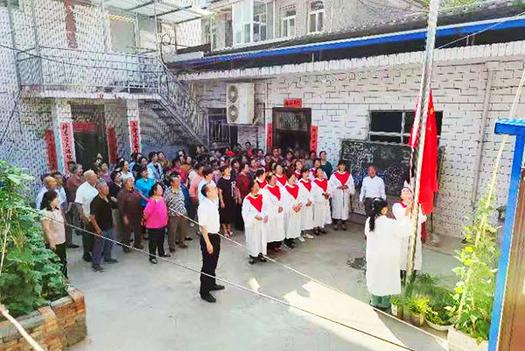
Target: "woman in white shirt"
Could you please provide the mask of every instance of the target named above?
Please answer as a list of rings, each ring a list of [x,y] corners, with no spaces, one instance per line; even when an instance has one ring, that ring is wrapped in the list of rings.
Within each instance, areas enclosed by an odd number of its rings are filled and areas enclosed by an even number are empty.
[[[388,211],[388,204],[385,200],[378,198],[373,201],[371,215],[367,220],[365,224],[366,246],[366,259],[367,269],[366,273],[367,287],[371,295],[371,305],[377,308],[385,310],[390,307],[390,296],[400,294],[401,292],[401,280],[399,272],[400,258],[400,247],[402,237],[405,233],[402,226],[396,220],[388,218],[386,215]]]
[[[268,216],[266,210],[265,200],[259,190],[259,183],[252,179],[249,187],[251,192],[244,198],[242,206],[242,215],[245,226],[246,245],[247,245],[249,252],[249,263],[254,265],[257,261],[266,262],[264,257],[267,253],[267,230]]]
[[[298,182],[299,187],[300,191],[299,197],[304,206],[301,212],[301,229],[303,233],[304,238],[313,239],[314,237],[308,232],[314,229],[314,205],[312,193],[312,182],[309,178],[310,171],[306,168],[300,169],[301,178]]]
[[[410,225],[411,219],[410,221],[413,203],[413,193],[411,187],[404,187],[401,192],[401,201],[393,205],[392,210],[394,216],[403,229],[406,234],[402,239],[400,245],[400,269],[403,275],[405,274],[407,269],[408,255],[409,237]],[[421,236],[416,236],[414,270],[421,270],[422,266],[422,240]],[[426,221],[426,217],[420,212],[419,219],[420,225]]]
[[[64,220],[60,206],[60,200],[56,190],[48,190],[43,196],[40,209],[42,214],[41,221],[43,229],[46,246],[51,250],[59,257],[62,268],[61,271],[67,279],[67,264],[66,247],[65,240],[66,242]]]
[[[331,215],[329,199],[330,199],[330,194],[328,186],[328,182],[325,176],[325,172],[320,168],[316,168],[316,177],[313,181],[312,188],[312,194],[314,202],[314,234],[318,235],[321,233],[326,234],[326,229],[325,231],[324,226],[331,223]]]
[[[299,195],[300,191],[299,187],[296,183],[295,173],[291,172],[288,177],[286,185],[282,188],[283,198],[283,202],[285,217],[285,237],[286,235],[285,244],[292,249],[294,246],[294,239],[300,238],[300,240],[305,241],[301,237],[301,212],[303,204]]]
[[[277,183],[277,178],[275,174],[269,173],[266,179],[268,183],[265,188],[261,192],[264,196],[266,207],[267,207],[268,221],[267,239],[269,244],[269,249],[279,251],[283,240],[285,239],[284,217],[283,196],[283,190]]]

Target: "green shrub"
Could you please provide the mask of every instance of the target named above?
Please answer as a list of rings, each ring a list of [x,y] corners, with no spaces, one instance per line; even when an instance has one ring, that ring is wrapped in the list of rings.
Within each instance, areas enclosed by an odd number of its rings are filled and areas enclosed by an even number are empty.
[[[0,237],[1,241],[0,252],[4,258],[0,278],[0,302],[6,305],[13,317],[28,313],[46,304],[50,301],[66,295],[66,280],[61,272],[58,257],[50,250],[46,249],[42,231],[38,216],[34,209],[28,206],[22,194],[24,186],[32,179],[19,169],[0,160]]]

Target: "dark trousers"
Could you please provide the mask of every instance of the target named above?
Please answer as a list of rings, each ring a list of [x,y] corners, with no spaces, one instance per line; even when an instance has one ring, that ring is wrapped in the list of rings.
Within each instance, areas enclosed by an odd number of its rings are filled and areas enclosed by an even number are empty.
[[[66,244],[67,243],[63,243],[55,246],[55,248],[54,252],[58,257],[60,261],[61,265],[61,271],[67,279],[68,278],[67,267],[67,265]],[[49,249],[50,249],[48,245],[45,246]]]
[[[64,211],[62,211],[62,213],[64,220],[65,231],[66,241],[66,245],[68,245],[72,244],[72,238],[73,230],[71,226],[67,224],[71,224],[70,215]]]
[[[365,198],[364,204],[365,206],[365,211],[366,217],[370,217],[373,211],[373,198]]]
[[[90,256],[93,249],[94,243],[94,230],[91,224],[89,224],[83,223],[83,227],[86,231],[82,231],[82,241],[84,257]]]
[[[164,247],[164,240],[166,229],[164,226],[163,228],[159,228],[155,229],[147,228],[146,230],[148,234],[149,240],[148,244],[149,246],[150,259],[155,257],[155,255],[161,256],[165,256]]]
[[[210,255],[207,250],[206,243],[203,237],[201,235],[200,242],[202,257],[202,263],[203,261],[201,272],[206,274],[201,274],[200,279],[201,284],[200,287],[200,295],[204,296],[208,295],[211,289],[216,285],[215,274],[220,252],[220,236],[217,234],[208,234],[211,243],[213,247],[213,253]]]
[[[125,225],[123,222],[122,231],[122,238],[121,242],[129,247],[130,243],[131,232],[135,233],[134,234],[134,247],[136,248],[141,246],[143,234],[143,230],[139,217],[138,219],[134,218],[132,219],[128,217],[129,221],[129,225]]]
[[[111,260],[111,253],[113,245],[114,236],[114,232],[113,227],[109,229],[103,230],[100,236],[97,235],[94,240],[94,243],[92,257],[92,266],[99,266],[101,263],[103,257],[105,261]],[[111,240],[105,240],[105,238],[109,239]]]

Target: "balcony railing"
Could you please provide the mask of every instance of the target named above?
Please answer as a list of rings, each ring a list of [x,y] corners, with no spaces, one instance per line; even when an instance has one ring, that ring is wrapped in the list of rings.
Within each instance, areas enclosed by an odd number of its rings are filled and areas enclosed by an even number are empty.
[[[180,123],[188,134],[192,136],[195,141],[204,145],[208,145],[208,124],[206,110],[202,109],[186,86],[178,80],[174,74],[154,55],[135,55],[97,52],[61,48],[39,47],[19,52],[17,58],[20,80],[23,91],[38,92],[66,92],[73,97],[77,94],[86,93],[115,93],[148,94],[147,99],[152,99],[162,106],[165,117],[174,118]]]
[[[96,52],[71,49],[44,47],[40,47],[19,52],[17,56],[21,85],[26,89],[41,91],[66,90],[80,92],[130,92],[155,93],[158,85],[158,76],[162,72],[159,61],[154,56]]]

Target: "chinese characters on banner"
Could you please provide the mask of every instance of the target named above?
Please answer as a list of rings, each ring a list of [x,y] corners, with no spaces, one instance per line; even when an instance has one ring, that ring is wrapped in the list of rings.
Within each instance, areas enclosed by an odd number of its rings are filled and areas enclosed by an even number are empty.
[[[312,125],[311,124],[310,133],[310,151],[316,151],[317,153],[318,141],[318,126]]]
[[[297,98],[295,99],[284,99],[284,107],[291,108],[302,108],[302,99]]]
[[[141,152],[140,137],[139,125],[137,120],[130,120],[129,123],[129,129],[131,148],[132,152]]]
[[[272,149],[273,145],[272,124],[273,123],[268,123],[267,126],[266,143],[268,153],[271,149]]]
[[[64,162],[64,167],[67,174],[69,173],[67,165],[69,161],[74,160],[75,156],[74,144],[73,133],[73,127],[71,122],[60,122],[60,127],[62,150]]]
[[[48,160],[48,168],[50,171],[53,170],[57,170],[58,168],[58,163],[56,147],[55,139],[53,130],[49,129],[47,129],[46,131],[45,129],[44,140],[46,145]]]
[[[117,160],[117,141],[115,129],[114,127],[108,127],[107,130],[107,140],[108,146],[109,162],[112,164],[116,164]]]

